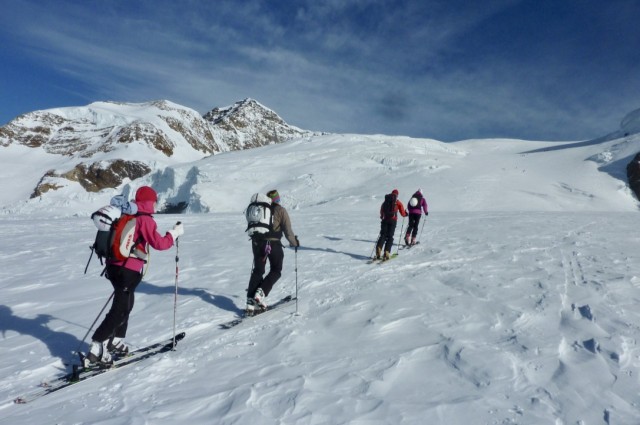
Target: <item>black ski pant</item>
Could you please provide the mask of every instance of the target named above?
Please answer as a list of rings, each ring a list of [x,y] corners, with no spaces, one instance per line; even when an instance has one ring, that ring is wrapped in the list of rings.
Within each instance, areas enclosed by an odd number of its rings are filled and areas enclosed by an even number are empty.
[[[377,248],[381,250],[384,246],[384,252],[390,252],[392,248],[395,230],[396,229],[397,221],[393,220],[381,220],[381,226],[380,235],[377,244]]]
[[[127,329],[129,316],[134,306],[134,293],[136,288],[142,279],[142,274],[121,266],[111,265],[107,265],[106,274],[114,289],[114,295],[111,307],[104,319],[93,335],[92,340],[101,342],[113,337],[125,338]]]
[[[280,277],[283,265],[284,255],[282,244],[280,241],[252,240],[252,247],[254,260],[253,263],[253,268],[247,291],[247,297],[253,298],[258,288],[262,289],[267,297],[271,290]],[[269,273],[263,278],[266,268],[267,259],[269,262]]]
[[[419,223],[421,218],[421,214],[409,214],[408,226],[406,234],[407,236],[411,236],[414,238],[417,236],[418,232]]]

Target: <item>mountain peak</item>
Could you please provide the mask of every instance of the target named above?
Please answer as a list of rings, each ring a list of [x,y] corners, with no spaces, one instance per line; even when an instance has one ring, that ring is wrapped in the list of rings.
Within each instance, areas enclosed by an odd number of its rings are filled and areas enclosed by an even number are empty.
[[[244,149],[282,142],[293,138],[316,134],[287,124],[279,115],[252,98],[246,98],[230,106],[222,107],[217,107],[206,113],[203,118],[213,126],[214,136],[218,142],[223,143],[228,146],[230,150],[237,150]]]
[[[206,113],[203,118],[215,125],[221,125],[229,127],[232,120],[238,121],[242,119],[255,118],[264,118],[284,125],[284,121],[275,112],[251,98],[246,98],[237,102],[230,106],[222,107],[217,107]]]

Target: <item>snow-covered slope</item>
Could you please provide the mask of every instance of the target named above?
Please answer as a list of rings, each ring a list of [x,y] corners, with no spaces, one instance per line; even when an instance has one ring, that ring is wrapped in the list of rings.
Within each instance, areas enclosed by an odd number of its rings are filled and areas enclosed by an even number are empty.
[[[373,211],[383,195],[397,187],[403,200],[420,187],[427,195],[433,205],[443,211],[636,211],[637,203],[625,180],[625,168],[635,152],[640,151],[640,135],[598,143],[540,142],[497,139],[471,140],[454,143],[444,143],[433,140],[386,136],[340,135],[325,135],[302,138],[279,144],[243,151],[227,152],[200,160],[164,168],[137,181],[134,186],[151,183],[159,192],[162,206],[186,205],[186,212],[229,212],[238,210],[253,193],[277,188],[285,194],[294,208],[317,208],[340,209],[359,205]],[[15,203],[5,207],[4,211],[10,213],[90,214],[126,185],[94,194],[64,189],[41,199]],[[9,167],[4,172],[7,179],[18,171]],[[12,155],[19,156],[21,151],[17,147]]]
[[[599,143],[559,143],[504,140],[477,140],[448,144],[428,140],[381,136],[325,135],[239,152],[229,152],[167,169],[135,184],[152,183],[167,202],[188,202],[190,211],[209,211],[205,214],[156,215],[161,232],[181,220],[187,229],[177,248],[153,254],[139,289],[126,340],[135,348],[171,336],[176,312],[176,328],[188,334],[176,351],[77,385],[28,405],[13,405],[12,400],[66,369],[76,347],[87,348],[83,339],[112,291],[95,260],[83,274],[95,230],[88,213],[107,202],[115,191],[65,198],[49,197],[7,208],[0,218],[0,298],[0,422],[10,424],[217,424],[419,424],[637,424],[640,416],[640,315],[637,308],[640,279],[636,201],[616,174],[625,158],[640,142],[634,137]],[[283,274],[268,300],[298,293],[298,304],[253,324],[222,331],[217,325],[240,313],[252,264],[243,211],[252,193],[274,188],[280,191],[302,245],[298,252],[286,249]],[[379,231],[378,209],[384,194],[397,187],[404,203],[419,186],[425,192],[431,212],[421,223],[418,246],[398,251],[399,257],[382,265],[366,265]],[[25,153],[14,147],[15,160]],[[407,227],[401,220],[396,235]]]
[[[631,151],[640,149],[640,137],[577,147],[572,143],[544,142],[531,142],[516,140],[473,140],[447,144],[432,140],[385,136],[327,135],[298,140],[245,152],[227,153],[151,175],[141,181],[157,186],[164,201],[172,204],[189,203],[188,211],[198,212],[205,211],[225,212],[237,210],[252,193],[276,188],[285,193],[293,207],[341,209],[359,205],[363,208],[375,210],[382,196],[395,188],[400,190],[401,198],[406,198],[420,187],[427,195],[433,205],[444,211],[608,211],[635,211],[638,205],[624,180],[623,171]]]
[[[183,216],[159,216],[159,228],[165,230],[179,218],[187,228],[179,246],[177,329],[188,334],[174,352],[66,389],[28,405],[13,405],[10,401],[63,370],[86,333],[112,290],[96,261],[83,276],[93,226],[86,217],[44,220],[15,217],[0,219],[2,239],[21,242],[0,247],[3,265],[0,277],[0,415],[2,423],[17,425],[46,424],[221,424],[419,424],[596,424],[635,425],[640,414],[639,380],[640,368],[640,316],[637,309],[640,280],[640,258],[636,233],[637,213],[605,212],[471,212],[443,213],[434,205],[420,235],[420,244],[385,265],[367,265],[379,227],[374,212],[354,206],[338,211],[290,210],[294,228],[303,245],[297,252],[286,250],[284,273],[269,299],[297,292],[300,298],[296,305],[255,324],[224,331],[216,326],[239,313],[251,269],[250,243],[245,239],[242,212]],[[135,348],[172,335],[176,249],[153,253],[149,270],[138,290],[127,339]],[[65,255],[61,255],[60,230],[65,233]]]
[[[119,149],[122,145],[126,145],[128,156],[144,153],[150,161],[162,161],[168,163],[175,163],[198,159],[221,149],[215,145],[209,129],[202,117],[195,111],[167,101],[158,101],[138,104],[99,102],[93,103],[85,107],[66,107],[28,113],[17,118],[5,126],[1,135],[0,145],[6,146],[13,144],[42,148],[46,153],[66,156],[72,158],[88,158],[100,153],[99,159],[110,159],[121,158],[123,154]]]

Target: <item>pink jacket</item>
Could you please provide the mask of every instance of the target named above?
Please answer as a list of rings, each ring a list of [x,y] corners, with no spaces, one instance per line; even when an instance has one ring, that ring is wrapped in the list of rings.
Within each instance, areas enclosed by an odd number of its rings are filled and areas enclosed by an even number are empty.
[[[140,238],[144,241],[142,245],[137,246],[147,254],[147,244],[158,251],[166,250],[172,247],[174,243],[173,236],[167,232],[163,237],[157,230],[157,224],[151,215],[138,215],[136,218],[136,228],[134,234],[134,241]],[[126,262],[120,261],[115,261],[110,264],[123,266],[126,268],[137,272],[141,272],[144,266],[145,262],[139,258],[129,257]],[[144,201],[142,202],[136,202],[138,209],[138,213],[143,213],[152,214],[154,211],[154,203],[150,201]]]

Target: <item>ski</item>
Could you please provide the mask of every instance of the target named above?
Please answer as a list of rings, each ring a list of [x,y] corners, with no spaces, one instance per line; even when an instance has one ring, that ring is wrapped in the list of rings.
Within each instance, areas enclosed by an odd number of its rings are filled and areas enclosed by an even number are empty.
[[[265,309],[261,309],[257,310],[251,315],[244,314],[228,322],[222,323],[218,326],[222,329],[229,329],[234,327],[246,321],[256,317],[261,316],[269,312],[280,309],[293,302],[298,298],[291,296],[293,295],[289,295],[270,305]]]
[[[65,375],[56,378],[48,382],[42,382],[37,389],[13,400],[15,404],[24,404],[29,403],[36,399],[63,389],[67,387],[111,371],[133,364],[158,354],[164,353],[173,350],[176,343],[186,337],[184,332],[169,339],[129,352],[126,356],[114,361],[112,365],[108,366],[98,366],[84,367],[81,365],[73,365],[73,371]]]
[[[389,258],[385,260],[385,259],[382,258],[380,259],[373,258],[368,260],[367,263],[368,264],[381,264],[386,262],[397,257],[399,255],[396,253],[392,253]]]
[[[388,259],[383,259],[377,264],[382,264],[387,262],[397,257],[398,255],[398,253],[392,253]]]
[[[400,246],[400,249],[409,249],[414,246],[420,244],[420,241],[418,241],[413,244],[414,245],[409,245],[405,244]]]

